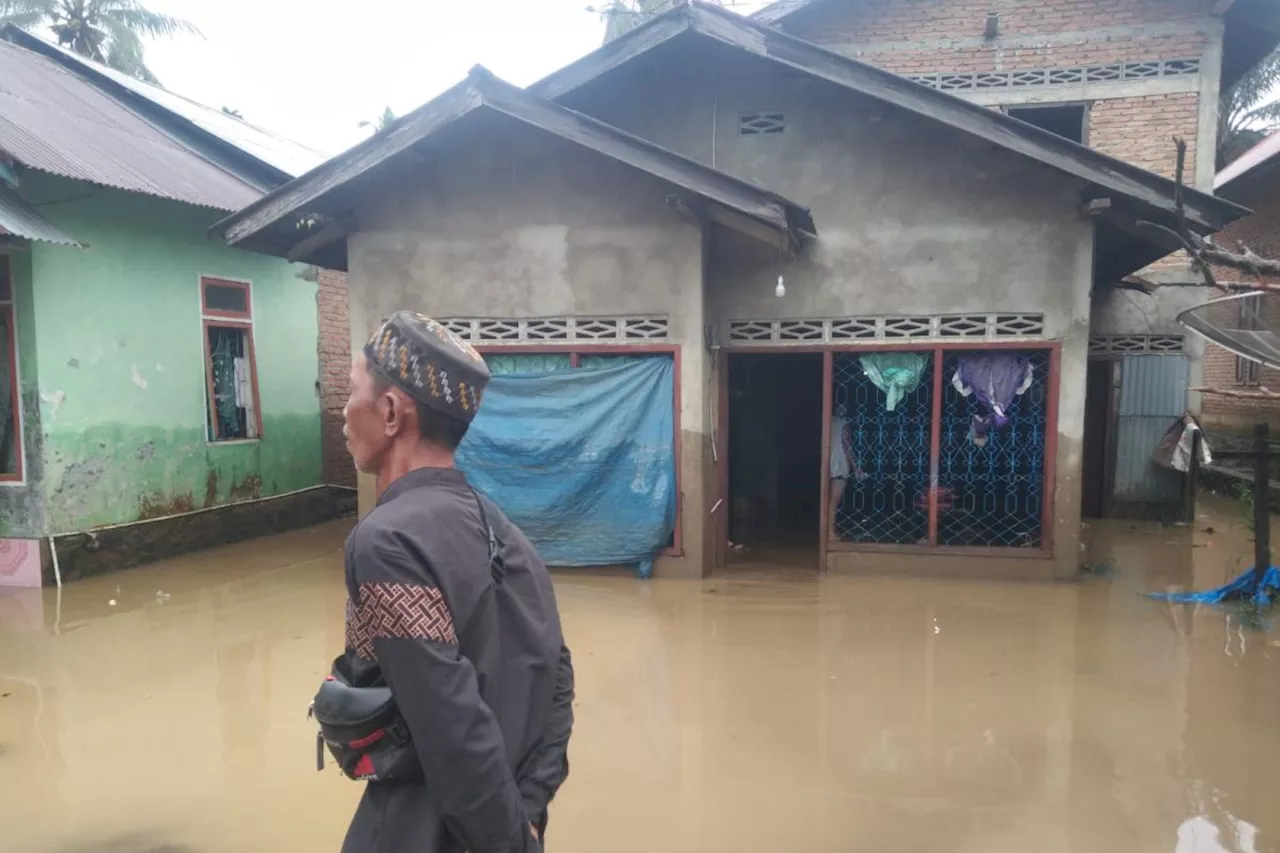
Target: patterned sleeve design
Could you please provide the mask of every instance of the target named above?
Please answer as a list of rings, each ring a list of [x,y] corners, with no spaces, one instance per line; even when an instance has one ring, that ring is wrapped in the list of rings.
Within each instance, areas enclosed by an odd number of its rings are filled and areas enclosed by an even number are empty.
[[[452,616],[439,589],[433,586],[400,583],[366,582],[358,585],[358,602],[348,601],[346,619],[346,644],[362,658],[377,661],[373,640],[379,638],[396,638],[426,640],[443,644],[457,644],[457,639]]]

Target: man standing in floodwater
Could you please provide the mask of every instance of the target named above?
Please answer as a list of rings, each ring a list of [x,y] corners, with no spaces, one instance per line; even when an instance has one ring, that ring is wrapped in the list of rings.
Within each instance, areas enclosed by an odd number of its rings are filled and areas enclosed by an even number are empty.
[[[454,453],[476,414],[489,378],[487,367],[473,348],[427,316],[401,311],[385,323],[354,361],[343,432],[358,470],[377,476],[377,506],[355,527],[346,544],[347,620],[345,653],[334,670],[354,687],[387,686],[422,772],[406,782],[379,781],[371,765],[356,777],[370,779],[344,842],[343,853],[501,853],[540,850],[550,801],[568,773],[567,748],[572,726],[573,673],[548,570],[521,532],[490,502],[480,498],[454,464]]]

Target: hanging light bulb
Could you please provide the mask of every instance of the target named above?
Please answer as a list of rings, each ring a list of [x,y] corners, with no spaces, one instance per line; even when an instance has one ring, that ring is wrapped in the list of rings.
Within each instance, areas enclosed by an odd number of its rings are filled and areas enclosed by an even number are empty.
[[[786,294],[786,289],[785,280],[783,275],[779,275],[775,289],[775,296],[778,298],[783,298]]]

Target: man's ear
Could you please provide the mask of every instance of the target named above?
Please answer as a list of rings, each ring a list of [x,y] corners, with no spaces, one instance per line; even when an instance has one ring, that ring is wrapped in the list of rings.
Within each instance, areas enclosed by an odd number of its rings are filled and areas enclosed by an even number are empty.
[[[404,392],[397,388],[391,387],[384,393],[385,407],[382,411],[385,434],[394,436],[408,429],[416,429],[416,408],[414,403]]]

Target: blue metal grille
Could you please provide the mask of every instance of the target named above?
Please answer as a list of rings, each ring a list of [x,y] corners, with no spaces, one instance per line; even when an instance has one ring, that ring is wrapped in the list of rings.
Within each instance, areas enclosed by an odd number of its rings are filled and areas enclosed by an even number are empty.
[[[924,352],[927,364],[919,385],[888,412],[885,393],[875,386],[863,371],[858,354],[836,354],[833,367],[833,448],[840,442],[841,410],[848,428],[852,468],[835,516],[835,538],[849,542],[896,544],[916,544],[928,541],[928,493],[930,466],[933,352]]]
[[[939,467],[939,543],[943,545],[1009,547],[1039,547],[1042,543],[1042,523],[1049,358],[1047,351],[1002,351],[1030,359],[1034,372],[1034,382],[1024,394],[1014,399],[1007,412],[1010,422],[1007,428],[991,431],[987,444],[980,448],[969,439],[971,416],[986,413],[974,394],[964,398],[951,384],[963,353],[953,352],[944,354],[942,422]]]

